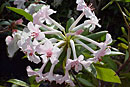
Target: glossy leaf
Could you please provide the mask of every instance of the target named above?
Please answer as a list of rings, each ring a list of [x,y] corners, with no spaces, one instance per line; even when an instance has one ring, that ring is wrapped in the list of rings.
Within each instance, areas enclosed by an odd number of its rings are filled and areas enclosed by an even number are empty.
[[[25,87],[29,87],[27,83],[23,81],[16,79],[11,79],[6,82],[8,82],[21,86]]]
[[[66,32],[68,32],[69,27],[73,24],[74,20],[73,16],[72,18],[70,18],[67,22],[66,28]]]
[[[121,83],[120,79],[116,73],[111,69],[98,66],[95,66],[97,73],[97,79],[103,80],[103,81],[117,83]]]
[[[107,35],[105,34],[109,31],[102,31],[100,32],[95,33],[88,35],[87,36],[87,37],[92,39],[95,40],[99,39],[100,38],[105,35]]]
[[[6,7],[9,9],[19,14],[20,15],[24,16],[27,20],[32,21],[33,21],[33,19],[32,15],[31,15],[23,10],[24,9],[20,9],[12,7]]]

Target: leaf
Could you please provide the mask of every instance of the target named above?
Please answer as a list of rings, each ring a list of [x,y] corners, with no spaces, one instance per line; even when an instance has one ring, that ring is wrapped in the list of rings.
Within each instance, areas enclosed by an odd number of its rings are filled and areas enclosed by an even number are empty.
[[[128,37],[127,33],[124,27],[121,27],[122,32],[124,37],[127,39]]]
[[[118,39],[127,44],[128,44],[128,43],[124,38],[120,37],[116,38]]]
[[[7,21],[2,21],[1,20],[0,25],[9,25],[11,24]]]
[[[125,7],[124,9],[126,14],[130,17],[130,12],[128,12],[128,11]]]
[[[114,0],[117,1],[126,2],[130,2],[130,0]]]
[[[6,82],[8,82],[21,86],[25,87],[29,87],[29,86],[26,82],[16,79],[11,79]]]
[[[105,35],[107,35],[105,34],[109,31],[102,31],[100,32],[95,33],[88,35],[87,36],[87,37],[92,39],[95,40],[99,39],[100,38]]]
[[[80,78],[77,78],[83,85],[91,87],[96,87],[94,85],[85,79],[78,77]]]
[[[68,32],[68,30],[73,23],[74,22],[74,18],[72,17],[67,21],[66,28],[66,32]]]
[[[32,21],[33,21],[33,19],[32,15],[31,15],[23,10],[24,9],[20,9],[12,7],[6,7],[9,9],[25,17],[27,20]]]
[[[95,78],[96,76],[96,69],[92,63],[86,70],[91,73]]]
[[[112,69],[100,67],[99,66],[95,66],[97,73],[97,77],[96,78],[107,82],[120,83],[121,83],[120,78],[118,76]]]
[[[127,45],[123,43],[119,43],[118,46],[118,47],[122,48],[126,50],[128,49],[128,46]]]
[[[111,56],[119,55],[123,55],[125,54],[121,52],[111,51],[112,52],[108,55]]]
[[[108,56],[104,56],[103,58],[103,61],[106,65],[107,63],[107,66],[115,71],[117,70],[117,66],[115,62]]]
[[[125,58],[124,62],[126,62],[129,57],[129,52],[126,50]]]
[[[111,0],[110,2],[101,9],[102,11],[111,5],[114,1],[115,0]]]

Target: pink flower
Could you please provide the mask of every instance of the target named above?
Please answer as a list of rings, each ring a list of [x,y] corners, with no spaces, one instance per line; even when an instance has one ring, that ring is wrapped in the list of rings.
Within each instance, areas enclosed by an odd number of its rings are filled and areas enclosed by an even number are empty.
[[[57,61],[58,61],[58,58],[61,51],[57,46],[53,46],[52,42],[48,40],[46,40],[44,44],[45,45],[38,45],[36,49],[39,54],[42,54],[41,58],[43,58],[43,62],[45,63],[46,61],[50,59],[50,60],[52,64]]]
[[[13,32],[12,37],[11,36],[7,36],[5,40],[8,47],[8,51],[9,57],[13,57],[14,54],[19,48],[17,44],[17,43],[21,38],[21,31],[17,30],[17,32]]]
[[[59,79],[59,84],[62,84],[63,82],[67,83],[71,86],[75,86],[75,85],[71,79],[69,73],[67,69],[65,72],[65,76],[63,78]]]
[[[42,32],[39,30],[39,26],[37,25],[34,26],[32,22],[29,22],[28,24],[28,28],[30,31],[32,35],[30,35],[38,40],[41,40],[45,38],[44,32]]]
[[[24,9],[25,8],[24,3],[27,1],[25,0],[15,0],[14,3],[14,5],[17,5],[17,8],[22,9],[20,8]]]
[[[92,32],[95,28],[97,24],[98,27],[101,27],[101,25],[98,23],[99,22],[99,19],[97,19],[97,17],[95,15],[90,18],[90,20],[87,20],[84,22],[86,25],[84,26],[88,28],[90,27],[89,32]],[[93,13],[94,14],[94,13]],[[92,26],[91,25],[92,25]],[[90,26],[91,26],[91,27]]]
[[[35,53],[36,51],[35,46],[36,48],[35,44],[31,41],[31,38],[27,38],[29,39],[25,40],[25,43],[22,44],[20,39],[20,41],[18,41],[18,45],[20,49],[21,48],[24,53],[27,54],[28,60],[31,60],[29,61],[33,62],[37,64],[41,61],[39,57],[39,55],[38,57]],[[34,39],[34,41],[35,41],[35,40]]]
[[[51,9],[50,8],[49,4],[48,6],[44,5],[37,13],[33,14],[33,22],[34,24],[38,24],[41,25],[41,23],[46,22],[47,24],[51,24],[50,20],[47,18],[52,14],[57,12]]]
[[[91,18],[89,17],[93,16],[93,14],[91,10],[94,10],[91,8],[91,4],[90,6],[87,6],[85,2],[83,1],[85,0],[78,0],[75,2],[79,5],[77,5],[77,10],[82,11],[85,13],[85,16]]]

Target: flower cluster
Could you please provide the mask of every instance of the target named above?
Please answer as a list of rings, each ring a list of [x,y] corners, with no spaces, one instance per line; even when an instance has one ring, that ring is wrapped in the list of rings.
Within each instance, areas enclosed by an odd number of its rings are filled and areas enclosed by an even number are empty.
[[[70,27],[68,32],[65,32],[65,28],[49,16],[57,12],[52,9],[51,10],[49,5],[43,5],[39,10],[39,11],[33,14],[33,22],[29,22],[27,26],[23,30],[23,31],[18,30],[15,32],[13,32],[12,36],[7,36],[6,41],[7,46],[8,44],[8,49],[9,57],[12,57],[16,51],[20,48],[27,56],[28,60],[37,64],[41,62],[42,62],[43,65],[41,67],[38,71],[34,71],[29,65],[27,68],[27,72],[29,77],[32,76],[36,76],[36,81],[38,82],[47,80],[51,82],[56,80],[56,83],[62,84],[64,82],[70,84],[71,86],[75,86],[69,74],[71,69],[75,69],[73,70],[78,73],[78,72],[82,70],[82,67],[87,68],[93,63],[100,62],[101,58],[102,57],[111,53],[110,47],[108,46],[112,41],[111,35],[107,33],[105,42],[98,42],[91,39],[81,34],[85,31],[83,27],[88,27],[90,32],[94,30],[96,26],[100,27],[102,26],[98,23],[99,21],[99,19],[98,19],[93,11],[92,5],[87,6],[84,0],[78,0],[76,1],[77,5],[77,10],[82,12],[81,14]],[[65,68],[65,73],[64,75],[56,74],[53,73],[55,66],[60,62],[59,58],[63,51],[65,51],[67,55],[66,56],[64,60],[65,61],[65,65],[64,70]],[[83,55],[82,54],[77,56],[75,45],[76,44],[78,44],[86,49],[92,53],[93,57],[93,58],[86,59],[85,60]],[[98,50],[94,50],[87,45],[86,46],[85,42],[88,42],[95,45],[99,47],[99,49]],[[48,62],[52,63],[51,64],[50,71],[45,73],[43,73],[44,68],[46,67]],[[83,24],[77,25],[82,18],[84,15],[87,19]],[[53,25],[57,26],[58,29],[53,28],[55,27],[47,26],[48,25]],[[57,37],[51,37],[51,35],[55,35]]]

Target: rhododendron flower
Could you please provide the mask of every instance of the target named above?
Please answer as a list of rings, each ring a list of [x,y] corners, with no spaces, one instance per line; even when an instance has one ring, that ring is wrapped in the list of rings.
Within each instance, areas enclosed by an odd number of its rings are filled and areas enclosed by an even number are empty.
[[[20,49],[21,48],[24,53],[27,54],[28,60],[35,63],[39,63],[41,61],[39,57],[39,55],[38,57],[35,53],[36,51],[35,47],[36,48],[35,44],[33,44],[33,41],[32,43],[31,38],[29,38],[25,41],[27,42],[23,44],[21,44],[21,41],[18,41],[18,45]]]
[[[28,25],[28,29],[30,30],[32,37],[36,38],[37,40],[41,40],[45,38],[44,32],[42,32],[39,30],[40,26],[36,25],[34,26],[32,22],[29,22]]]
[[[50,59],[52,64],[56,61],[58,61],[58,57],[57,59],[58,55],[58,52],[59,54],[60,50],[57,46],[53,46],[52,42],[48,40],[46,40],[44,44],[45,45],[41,45],[37,46],[37,47],[36,49],[38,53],[42,54],[41,58],[42,56],[44,64],[48,59]]]
[[[106,40],[103,42],[98,42],[86,36],[84,31],[85,27],[89,28],[89,32],[93,31],[94,30],[96,26],[101,27],[102,26],[98,23],[99,21],[99,19],[98,19],[93,11],[92,4],[91,4],[87,6],[84,0],[76,0],[77,6],[77,10],[82,11],[83,11],[80,16],[76,19],[66,32],[64,27],[59,23],[54,20],[54,19],[49,16],[52,14],[57,12],[52,9],[51,10],[49,5],[43,5],[35,14],[35,7],[42,5],[40,4],[31,4],[25,11],[30,12],[28,13],[33,14],[33,23],[29,22],[26,27],[25,26],[23,30],[14,30],[14,31],[11,36],[7,36],[6,41],[8,48],[9,57],[12,57],[16,51],[20,48],[25,54],[27,56],[28,60],[36,64],[40,63],[41,61],[42,65],[41,68],[37,71],[32,70],[32,69],[29,65],[27,68],[27,73],[29,77],[34,76],[35,76],[36,82],[38,83],[41,81],[47,81],[51,82],[54,81],[59,84],[66,83],[67,83],[71,86],[75,86],[75,85],[73,81],[73,77],[75,80],[75,75],[71,75],[74,76],[72,77],[69,75],[74,73],[71,72],[76,71],[77,73],[83,69],[83,68],[87,69],[92,63],[97,63],[98,61],[100,62],[102,57],[111,53],[110,46],[108,46],[112,41],[111,35],[107,33],[106,36]],[[82,53],[83,52],[79,52],[83,46],[87,51],[84,52],[90,52],[90,53],[93,58],[91,58],[85,59]],[[57,67],[64,70],[64,75],[56,74],[54,73]],[[22,9],[24,4],[25,0],[22,0],[22,3],[18,2],[18,0],[16,0],[17,5],[21,7]],[[85,15],[87,19],[81,24],[77,25],[84,15]],[[97,46],[97,48],[93,48],[84,42],[88,42],[93,45]],[[49,63],[49,68],[48,72],[43,71]],[[17,22],[16,20],[16,24],[19,24],[23,22],[22,20],[18,20]],[[60,67],[56,65],[60,63]],[[51,26],[56,26],[56,29],[55,27]],[[68,21],[67,24],[69,23]],[[72,55],[71,53],[72,50]]]
[[[45,5],[43,6],[41,8],[37,13],[33,14],[33,23],[36,24],[40,24],[44,22],[48,23],[46,24],[51,24],[51,21],[47,18],[52,14],[57,12],[51,9],[50,8],[49,4],[48,6]]]
[[[8,54],[9,54],[9,57],[13,57],[14,53],[20,48],[18,47],[17,42],[19,40],[21,39],[21,31],[17,30],[17,32],[13,32],[12,36],[7,36],[5,40],[8,47]],[[13,36],[13,37],[12,37]]]
[[[24,9],[25,8],[24,3],[27,1],[25,0],[15,0],[14,3],[14,5],[17,5],[17,8],[22,9],[20,8]]]

